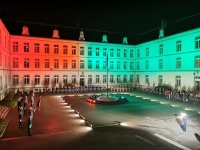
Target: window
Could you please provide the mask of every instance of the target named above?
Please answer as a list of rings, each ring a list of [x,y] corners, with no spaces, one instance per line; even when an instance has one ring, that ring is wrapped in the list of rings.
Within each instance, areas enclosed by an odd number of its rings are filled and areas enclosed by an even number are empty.
[[[121,83],[121,79],[120,75],[117,75],[117,83]]]
[[[35,59],[35,68],[39,68],[40,66],[40,60],[39,59]]]
[[[63,67],[64,69],[68,68],[68,61],[67,60],[63,60]]]
[[[44,85],[45,83],[45,85],[49,85],[50,78],[49,75],[45,75]]]
[[[127,62],[124,62],[124,68],[126,71],[127,67]]]
[[[67,78],[68,76],[67,75],[63,75],[63,84],[66,85],[67,83]]]
[[[49,68],[50,67],[49,63],[50,65],[49,59],[45,59],[45,68]]]
[[[54,68],[59,68],[59,60],[58,59],[54,59]]]
[[[29,68],[29,60],[30,59],[26,58],[24,60],[24,68]]]
[[[163,69],[163,60],[161,58],[159,61],[159,69]]]
[[[120,62],[118,60],[117,65],[117,69],[120,69]]]
[[[100,78],[99,80],[100,76],[98,75],[96,75],[96,83],[99,83],[100,82]]]
[[[140,68],[140,64],[141,63],[137,62],[137,70],[141,69]]]
[[[130,70],[133,70],[133,62],[130,62]]]
[[[149,56],[149,48],[146,48],[146,56]]]
[[[99,69],[99,61],[96,61],[96,69]]]
[[[120,57],[120,49],[117,49],[117,57]]]
[[[72,60],[72,69],[76,69],[76,60]]]
[[[177,75],[175,78],[176,81],[175,82],[176,85],[174,86],[178,87],[181,86],[181,76]]]
[[[138,48],[137,53],[137,58],[141,57],[140,56],[140,50]]]
[[[92,69],[92,61],[90,59],[88,62],[88,69]]]
[[[13,58],[13,68],[18,68],[19,66],[19,62],[18,58]]]
[[[84,60],[80,60],[80,69],[84,69]]]
[[[103,75],[103,83],[105,84],[107,80],[107,75]]]
[[[113,67],[114,65],[113,61],[110,61],[110,69],[111,69],[115,68]]]
[[[39,85],[40,83],[40,76],[39,75],[35,75],[35,85]]]
[[[68,52],[68,46],[67,45],[63,45],[63,54],[67,54]]]
[[[13,75],[13,85],[18,85],[19,83],[19,76],[17,75]]]
[[[34,45],[35,51],[35,53],[39,53],[39,43],[35,43]]]
[[[92,84],[92,75],[88,75],[88,83],[89,85]]]
[[[130,83],[133,83],[133,75],[130,75]]]
[[[176,68],[181,68],[181,58],[179,57],[180,58],[176,58]]]
[[[30,79],[29,75],[24,75],[24,82],[25,86],[27,84],[29,84],[30,80]]]
[[[96,56],[99,56],[99,48],[96,48]]]
[[[106,69],[107,68],[107,64],[106,61],[103,61],[103,69]]]
[[[24,43],[24,52],[29,52],[29,43]]]
[[[59,83],[59,76],[58,75],[54,75],[54,83],[55,85]]]
[[[124,83],[127,83],[127,75],[124,75],[123,80]]]
[[[76,46],[72,46],[72,55],[76,55]]]
[[[106,48],[103,48],[103,56],[106,56],[107,52]]]
[[[75,86],[76,82],[76,75],[72,75],[72,84],[74,84]]]
[[[149,75],[145,75],[145,84],[149,84]]]
[[[127,50],[124,50],[124,57],[127,57]]]
[[[200,54],[199,56],[195,56],[195,67],[200,67]]]
[[[196,50],[198,48],[200,48],[200,36],[198,37],[196,37],[195,40],[195,46]]]
[[[114,83],[114,75],[110,75],[110,83]]]
[[[114,56],[113,52],[114,54],[114,50],[112,49],[110,49],[110,57],[113,57]]]
[[[140,82],[140,78],[138,74],[137,76],[137,82],[139,85]]]
[[[92,56],[92,47],[88,47],[88,56]]]
[[[133,50],[130,50],[130,58],[133,58]]]
[[[145,69],[148,70],[149,68],[149,61],[146,61],[145,64]]]
[[[18,42],[13,42],[13,52],[18,52]]]
[[[59,45],[54,45],[54,54],[59,54]]]
[[[159,54],[163,54],[163,44],[160,44],[159,47]]]
[[[80,47],[80,55],[84,55],[84,47]]]
[[[163,77],[164,76],[160,75],[158,77],[158,85],[162,85],[163,83]]]
[[[181,50],[181,41],[177,41],[176,44],[176,52],[180,52]]]
[[[5,53],[5,63],[4,64],[6,68],[7,66],[7,57]]]
[[[49,44],[44,44],[44,52],[47,54],[49,54]]]

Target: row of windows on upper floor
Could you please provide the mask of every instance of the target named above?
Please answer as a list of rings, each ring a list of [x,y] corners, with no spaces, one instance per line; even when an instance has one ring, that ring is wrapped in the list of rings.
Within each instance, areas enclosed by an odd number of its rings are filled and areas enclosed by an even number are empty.
[[[109,77],[110,77],[108,82],[112,83],[110,84],[119,83],[133,83],[133,75],[129,75],[129,78],[128,75],[109,75]],[[54,80],[54,84],[58,84],[62,83],[64,85],[70,82],[74,84],[78,83],[77,82],[77,78],[76,75],[72,75],[70,79],[69,80],[68,75],[64,75],[61,77],[58,76],[60,75],[54,75],[53,82]],[[107,83],[107,75],[101,75],[103,76],[98,75],[94,75],[95,79],[94,80],[93,75],[88,75],[87,80],[87,84],[98,84],[103,83],[103,84]],[[19,85],[19,75],[13,75],[12,78],[12,84],[15,85]],[[44,79],[43,77],[42,80],[45,85],[49,85],[51,80],[50,79],[50,75],[44,75]],[[36,85],[40,85],[41,83],[41,76],[39,75],[35,75],[34,78],[34,84]],[[26,84],[30,84],[30,75],[24,75],[23,80],[23,82],[26,86]],[[80,75],[80,82],[84,82],[84,75]]]
[[[101,56],[107,56],[108,52],[107,53],[107,48],[103,48],[103,50],[101,51],[100,48],[96,48],[95,51],[95,56]],[[115,53],[115,50],[112,48],[111,47],[109,54],[110,57],[114,57],[116,52],[116,57],[121,57],[121,50],[119,49],[118,48]],[[129,50],[125,49],[123,51],[123,57],[128,57],[133,58],[133,50],[127,51]],[[44,53],[46,54],[50,54],[50,45],[48,44],[44,44]],[[34,46],[34,52],[36,53],[40,53],[40,45],[39,43],[35,43]],[[18,42],[13,42],[13,52],[18,52],[19,50]],[[68,53],[68,47],[67,45],[63,45],[62,48],[62,54],[67,55]],[[30,51],[30,48],[29,43],[24,43],[24,51],[25,53]],[[77,55],[77,48],[76,46],[72,46],[71,49],[71,55]],[[92,48],[93,47],[88,47],[87,54],[88,56],[92,56],[94,55],[93,52],[94,52]],[[55,44],[54,47],[54,54],[59,54],[59,45]],[[85,47],[81,46],[80,49],[80,55],[85,55]],[[101,53],[103,51],[102,55],[101,54]]]
[[[182,62],[181,57],[177,57],[175,60],[175,68],[180,69],[181,69],[182,65]],[[194,67],[200,67],[200,55],[196,56],[194,58]],[[163,69],[164,67],[163,59],[159,59],[158,62],[158,69]],[[145,62],[145,68],[146,70],[150,69],[149,65],[150,67],[150,63],[147,59]],[[140,70],[140,63],[138,60],[136,68],[138,70]],[[155,60],[154,63],[153,65],[155,65]]]
[[[88,60],[87,63],[87,69],[105,69],[107,68],[107,65],[109,65],[109,69],[122,69],[121,66],[122,62],[121,61],[117,61],[117,63],[115,66],[114,61],[109,61],[109,64],[107,64],[107,61],[96,61]],[[62,67],[64,69],[78,69],[77,66],[77,61],[72,59],[70,63],[69,61],[64,59],[63,61],[62,59]],[[54,59],[53,66],[53,67],[50,66],[50,59],[44,59],[46,60],[42,61],[43,63],[42,67],[46,68],[53,68],[57,69],[61,68],[59,65],[60,65],[59,59]],[[134,69],[133,62],[128,62],[124,61],[123,64],[123,69],[126,70],[132,70]],[[12,63],[12,67],[15,68],[19,68],[19,63],[20,65],[19,58],[13,58]],[[31,62],[30,62],[29,58],[24,58],[23,65],[24,68],[30,68],[30,66]],[[35,59],[34,62],[34,67],[37,68],[41,68],[41,63],[40,59]],[[85,61],[81,59],[79,63],[80,69],[86,69],[85,66]],[[101,64],[104,67],[102,68],[101,68]],[[95,66],[93,66],[94,64],[95,61]]]
[[[176,52],[181,52],[182,48],[182,44],[181,40],[177,41],[176,42]],[[195,37],[195,49],[199,49],[200,47],[200,35],[199,37]],[[163,53],[164,55],[164,48],[163,44],[159,44],[159,48],[157,49],[159,49],[158,54],[162,55]],[[150,50],[148,46],[145,50],[145,55],[146,57],[150,56]],[[136,54],[138,59],[139,57],[140,59],[141,55],[140,53],[141,53],[140,49],[137,49],[137,54]]]
[[[182,49],[182,44],[181,40],[177,41],[176,42],[176,52],[180,52]],[[50,52],[50,45],[48,44],[44,44],[44,52],[45,54],[49,54]],[[40,45],[39,43],[35,43],[34,46],[34,52],[36,53],[40,53]],[[196,37],[195,40],[195,47],[196,49],[200,48],[200,37]],[[18,52],[19,49],[18,42],[13,42],[13,52]],[[29,52],[30,48],[29,43],[24,43],[24,52]],[[163,44],[160,44],[159,47],[159,52],[158,52],[160,55],[164,53],[164,48]],[[54,47],[54,54],[59,54],[59,45],[55,44]],[[61,54],[68,54],[68,47],[67,45],[63,45],[63,53]],[[85,55],[85,49],[82,45],[80,48],[80,55]],[[71,48],[72,48],[71,54],[74,55],[76,55],[76,46],[72,46]],[[92,52],[92,47],[88,47],[88,56],[93,56]],[[95,56],[100,56],[100,48],[96,48]],[[110,57],[114,57],[115,51],[114,49],[110,49]],[[150,56],[150,51],[148,46],[146,49],[145,56]],[[121,52],[120,49],[117,49],[116,56],[118,57],[122,57],[120,56]],[[107,49],[105,48],[103,48],[103,56],[106,56],[107,54]],[[132,59],[134,56],[134,51],[132,50],[130,50],[130,55],[129,55]],[[140,58],[140,49],[138,49],[137,52],[137,58]],[[124,57],[128,57],[127,52],[127,50],[124,50]]]
[[[121,69],[121,64],[123,64],[123,69],[128,70],[126,69],[133,70],[134,68],[134,63],[132,62],[128,62],[124,61],[123,63],[120,61],[115,62],[113,61],[109,61],[107,65],[107,61],[101,61],[103,62],[97,61],[88,60],[87,63],[87,69],[106,69],[108,64],[110,70],[111,69]],[[64,59],[63,61],[62,59],[62,68],[65,69],[77,69],[77,61],[75,60],[71,60],[70,64],[69,61]],[[175,60],[175,68],[180,69],[182,66],[182,62],[181,57],[177,57]],[[200,67],[200,55],[194,57],[194,67]],[[13,58],[13,68],[19,68],[19,59],[17,58]],[[30,66],[30,62],[29,58],[25,58],[24,61],[24,68],[29,68]],[[39,68],[41,67],[40,62],[41,62],[40,59],[35,59],[34,62],[34,66],[35,68]],[[164,67],[163,59],[159,59],[158,62],[158,69],[163,69]],[[49,59],[45,59],[44,62],[44,68],[51,68],[50,65],[50,61]],[[59,69],[59,64],[60,64],[58,59],[54,59],[53,66],[54,64],[53,68],[58,69]],[[85,66],[85,61],[81,59],[79,63],[80,69],[86,69]],[[150,63],[147,59],[145,62],[145,68],[146,70],[150,69]],[[140,70],[140,63],[138,60],[136,68],[138,70]],[[99,67],[103,64],[103,68]],[[93,66],[95,62],[95,67],[93,67]],[[155,65],[155,60],[154,63],[153,65]],[[71,64],[71,66],[68,65]]]

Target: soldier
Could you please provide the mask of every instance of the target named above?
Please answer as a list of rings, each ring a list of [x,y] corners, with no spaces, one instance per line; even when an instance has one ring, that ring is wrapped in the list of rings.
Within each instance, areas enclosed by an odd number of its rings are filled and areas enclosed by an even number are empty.
[[[19,128],[22,128],[23,120],[23,107],[20,108],[19,117]]]
[[[21,96],[18,100],[18,112],[20,112],[21,105],[22,101],[22,97]]]
[[[33,115],[30,115],[28,119],[28,135],[31,136],[32,134],[31,135],[31,130],[33,122]]]
[[[41,95],[37,103],[37,107],[39,108],[40,111],[41,101]]]
[[[33,108],[35,107],[30,107],[29,110],[30,115],[33,115],[34,114],[36,109]]]

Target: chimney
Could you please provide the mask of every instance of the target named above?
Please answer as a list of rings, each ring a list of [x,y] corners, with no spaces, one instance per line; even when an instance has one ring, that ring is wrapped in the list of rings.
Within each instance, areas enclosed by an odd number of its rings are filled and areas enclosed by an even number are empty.
[[[107,39],[107,35],[104,34],[102,38],[102,42],[108,42]]]
[[[164,36],[164,29],[165,29],[167,25],[167,21],[162,19],[161,24],[161,29],[159,31],[159,38],[165,37]]]
[[[29,30],[27,26],[26,25],[22,27],[22,35],[30,35],[29,32]]]
[[[128,44],[128,41],[126,35],[123,39],[123,44]]]
[[[82,32],[81,30],[80,33],[79,40],[81,41],[85,41],[84,34],[83,30]]]
[[[59,32],[56,28],[53,30],[53,34],[52,38],[61,38],[59,36]]]

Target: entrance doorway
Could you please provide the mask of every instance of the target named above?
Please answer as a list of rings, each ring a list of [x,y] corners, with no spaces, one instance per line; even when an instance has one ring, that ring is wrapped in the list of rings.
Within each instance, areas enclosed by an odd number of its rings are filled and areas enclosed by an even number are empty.
[[[80,78],[80,86],[84,86],[84,78]]]
[[[196,81],[196,89],[199,90],[199,88],[200,84],[199,86],[200,81]]]

